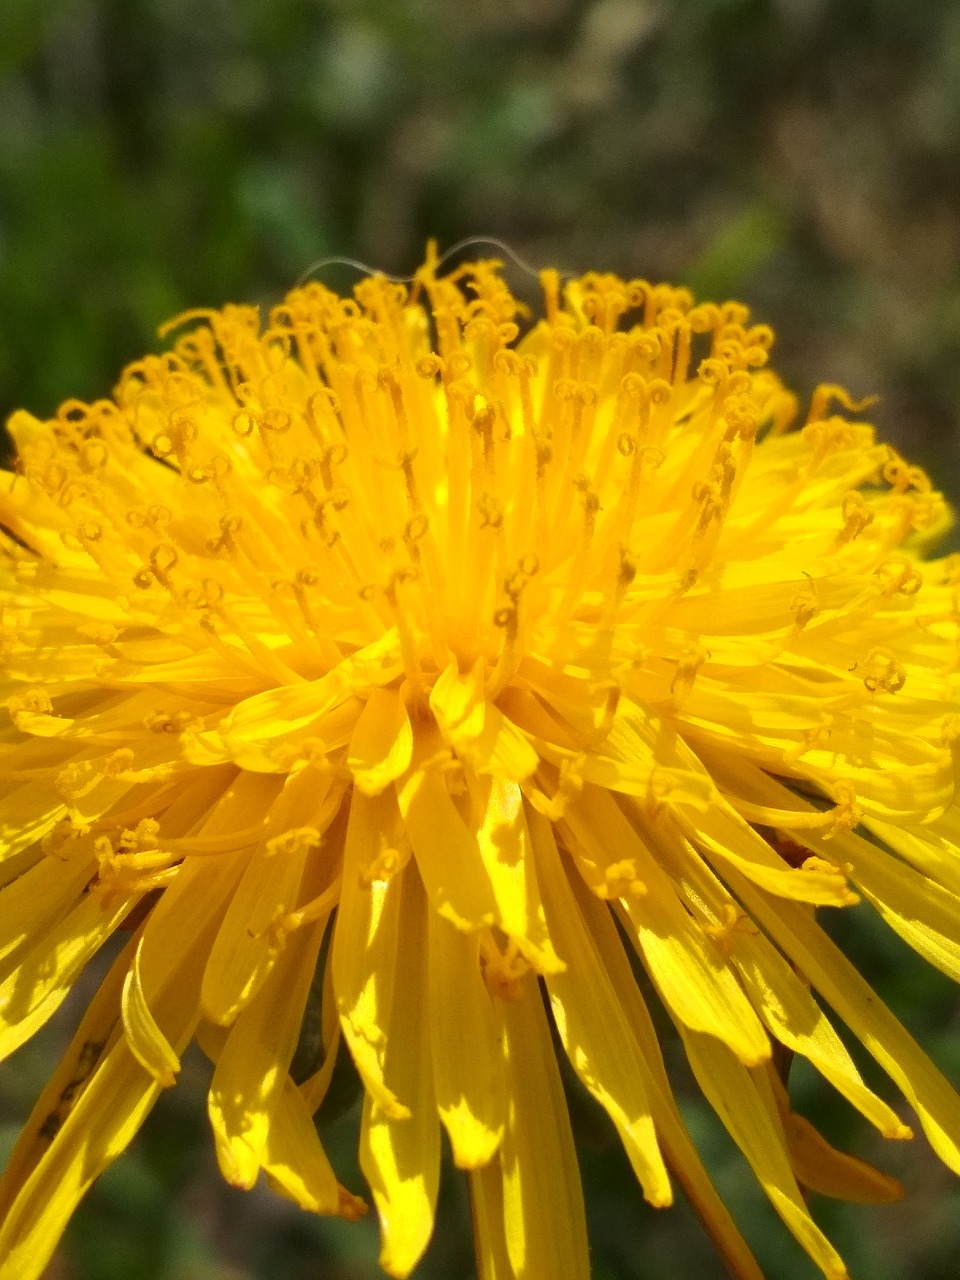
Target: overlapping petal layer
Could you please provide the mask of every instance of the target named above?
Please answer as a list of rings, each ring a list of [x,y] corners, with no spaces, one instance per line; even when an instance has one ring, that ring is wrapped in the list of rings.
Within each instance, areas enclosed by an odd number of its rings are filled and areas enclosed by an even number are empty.
[[[583,1280],[589,1269],[581,1193],[557,1051],[611,1117],[649,1202],[670,1204],[672,1170],[736,1276],[757,1278],[757,1266],[699,1162],[674,1102],[646,1002],[657,997],[678,1029],[695,1076],[790,1230],[829,1278],[845,1274],[800,1188],[878,1202],[899,1194],[892,1179],[831,1148],[791,1106],[772,1048],[802,1054],[889,1139],[912,1131],[865,1083],[823,1006],[831,1007],[900,1086],[939,1155],[960,1172],[960,1099],[819,927],[813,910],[868,900],[911,946],[953,978],[960,976],[960,819],[955,794],[960,711],[960,565],[924,554],[950,517],[924,475],[883,446],[841,389],[820,387],[806,417],[767,365],[772,334],[737,304],[695,306],[687,291],[595,274],[565,283],[543,272],[544,318],[529,321],[492,262],[474,262],[444,276],[431,257],[407,288],[372,276],[345,299],[314,283],[294,291],[266,319],[240,306],[179,317],[172,349],[127,368],[112,400],[66,403],[51,422],[15,414],[16,469],[0,480],[0,638],[7,723],[0,731],[0,1053],[11,1053],[56,1011],[82,968],[116,930],[130,933],[25,1129],[0,1186],[0,1276],[39,1276],[75,1203],[134,1134],[194,1036],[214,1063],[208,1107],[222,1173],[240,1187],[259,1177],[308,1210],[357,1217],[364,1204],[337,1182],[312,1124],[343,1043],[365,1088],[359,1156],[382,1224],[384,1270],[405,1277],[429,1242],[437,1196],[441,1128],[471,1182],[480,1273],[489,1280]],[[314,978],[323,990],[317,1061],[291,1077]]]

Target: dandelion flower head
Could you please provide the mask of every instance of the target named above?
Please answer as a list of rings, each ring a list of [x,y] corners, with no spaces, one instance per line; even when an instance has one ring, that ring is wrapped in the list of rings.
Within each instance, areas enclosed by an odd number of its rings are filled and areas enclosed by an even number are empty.
[[[893,1179],[831,1146],[791,1105],[783,1061],[801,1054],[888,1139],[912,1136],[902,1117],[869,1088],[835,1027],[842,1021],[896,1083],[940,1158],[960,1171],[960,1101],[820,925],[815,910],[866,901],[926,960],[960,978],[960,814],[955,803],[960,569],[925,552],[950,518],[926,476],[881,442],[842,389],[819,387],[806,414],[768,365],[773,334],[738,304],[695,304],[687,290],[593,273],[566,282],[542,272],[543,314],[530,316],[489,260],[443,273],[433,254],[407,286],[370,275],[346,298],[315,282],[293,290],[267,317],[239,305],[177,317],[167,351],[127,367],[112,399],[65,403],[52,421],[14,414],[15,468],[0,477],[0,632],[6,724],[0,733],[0,1054],[10,1055],[55,1012],[92,958],[112,937],[112,962],[23,1132],[0,1185],[0,1275],[38,1277],[80,1197],[133,1137],[194,1038],[213,1063],[208,1109],[220,1167],[231,1184],[250,1188],[259,1177],[309,1211],[358,1217],[361,1189],[341,1187],[313,1123],[342,1042],[364,1085],[359,1159],[381,1222],[383,1269],[407,1276],[431,1237],[444,1129],[456,1165],[469,1172],[479,1273],[488,1280],[582,1280],[590,1274],[582,1196],[557,1053],[610,1115],[648,1202],[665,1207],[680,1184],[735,1276],[758,1277],[757,1266],[699,1160],[675,1103],[649,1008],[657,1001],[675,1025],[694,1076],[789,1229],[828,1277],[844,1276],[843,1263],[809,1213],[806,1190],[867,1202],[897,1197]],[[320,983],[320,1051],[310,1070],[290,1075],[310,993]]]

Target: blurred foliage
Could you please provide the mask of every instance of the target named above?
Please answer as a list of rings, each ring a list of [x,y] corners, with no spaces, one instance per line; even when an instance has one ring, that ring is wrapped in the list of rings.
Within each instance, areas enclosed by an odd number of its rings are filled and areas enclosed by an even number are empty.
[[[470,234],[501,236],[530,262],[687,280],[702,294],[739,294],[779,330],[781,365],[805,393],[819,380],[846,382],[855,395],[880,392],[882,429],[933,468],[949,491],[957,491],[960,312],[960,14],[954,0],[843,0],[472,0],[5,0],[0,7],[0,415],[21,404],[47,414],[66,396],[94,397],[112,386],[121,365],[155,344],[155,326],[181,308],[250,299],[271,303],[315,261],[341,254],[405,275],[420,261],[428,235],[447,246]]]
[[[874,415],[884,435],[928,467],[953,500],[960,499],[960,7],[948,0],[489,0],[0,0],[0,418],[21,405],[48,415],[62,399],[106,394],[124,363],[157,346],[155,327],[182,308],[250,300],[271,304],[316,262],[341,254],[402,275],[415,268],[431,235],[444,247],[475,234],[502,238],[528,263],[684,280],[704,295],[739,295],[779,332],[778,367],[804,396],[821,380],[883,396]],[[57,1280],[257,1280],[273,1276],[357,1280],[376,1277],[376,1228],[310,1219],[262,1189],[243,1195],[218,1180],[204,1114],[205,1067],[198,1054],[157,1109],[131,1153],[103,1178],[79,1213],[49,1274]],[[822,1219],[861,1280],[950,1280],[960,1251],[960,1195],[920,1140],[882,1150],[841,1101],[796,1067],[796,1098],[835,1139],[905,1178],[911,1193],[905,1205],[877,1210],[823,1205]],[[686,1207],[656,1213],[642,1203],[623,1155],[588,1099],[572,1094],[589,1203],[596,1280],[720,1275],[720,1267]],[[951,989],[860,910],[837,921],[847,947],[949,1074],[960,1079],[957,1005]],[[768,1210],[743,1163],[700,1102],[672,1045],[668,1049],[684,1108],[722,1188],[772,1278],[809,1280],[815,1272]],[[5,1069],[0,1100],[1,1156],[68,1032],[69,1011]],[[447,1170],[436,1237],[419,1278],[457,1280],[472,1274],[469,1217],[462,1180]],[[358,1191],[355,1109],[323,1129],[341,1179]],[[321,275],[348,287],[352,275],[326,266]]]

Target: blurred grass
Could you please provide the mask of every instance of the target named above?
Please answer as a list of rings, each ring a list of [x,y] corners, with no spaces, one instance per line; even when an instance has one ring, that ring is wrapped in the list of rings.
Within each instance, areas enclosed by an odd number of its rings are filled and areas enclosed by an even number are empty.
[[[471,234],[501,237],[530,263],[685,280],[702,295],[739,295],[778,330],[778,367],[803,396],[822,380],[883,397],[874,415],[883,434],[929,468],[953,501],[960,497],[960,10],[953,0],[844,0],[432,0],[3,0],[0,4],[0,419],[20,405],[48,415],[62,399],[107,394],[123,364],[156,346],[155,327],[182,308],[244,300],[271,303],[316,261],[342,254],[403,275],[415,268],[431,235],[445,247]],[[152,1117],[131,1153],[102,1179],[79,1213],[49,1274],[57,1280],[257,1280],[273,1276],[360,1280],[376,1276],[376,1228],[313,1220],[265,1192],[236,1193],[219,1181],[204,1118],[205,1066],[198,1054]],[[912,1190],[905,1206],[878,1210],[823,1205],[821,1217],[861,1280],[951,1280],[960,1248],[958,1188],[919,1141],[881,1151],[847,1107],[799,1069],[797,1098],[840,1141],[905,1177]],[[687,1208],[657,1214],[643,1205],[623,1156],[587,1100],[577,1103],[596,1280],[721,1274]],[[957,1004],[952,990],[860,911],[843,926],[845,944],[954,1080],[960,1076]],[[767,1209],[743,1163],[695,1095],[673,1050],[683,1106],[722,1187],[772,1278],[808,1280],[815,1272]],[[9,1144],[66,1032],[67,1014],[0,1076],[0,1144]],[[468,1211],[461,1182],[447,1170],[437,1236],[418,1277],[453,1280],[472,1274]],[[354,1111],[323,1134],[343,1180],[360,1192]]]

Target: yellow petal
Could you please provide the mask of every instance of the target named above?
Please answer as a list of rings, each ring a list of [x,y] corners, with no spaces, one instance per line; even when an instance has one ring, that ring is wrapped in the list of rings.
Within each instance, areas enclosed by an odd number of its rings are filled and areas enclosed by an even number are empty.
[[[398,691],[375,689],[370,694],[358,719],[350,743],[347,764],[352,774],[355,786],[364,794],[377,795],[406,771],[410,764],[413,747],[413,732],[403,699]]]
[[[768,1079],[777,1104],[791,1165],[799,1182],[810,1190],[829,1197],[857,1203],[890,1203],[903,1198],[903,1188],[899,1182],[863,1161],[831,1146],[806,1118],[791,1110],[786,1089],[774,1070],[767,1067]]]
[[[850,892],[842,873],[826,865],[813,870],[791,868],[735,809],[726,799],[718,795],[714,803],[704,811],[694,811],[680,803],[677,814],[687,836],[696,846],[709,850],[770,892],[819,905],[850,906],[856,899]],[[711,775],[721,785],[728,784],[735,794],[747,794],[754,779],[766,777],[753,763],[711,747],[700,752]],[[689,747],[681,743],[676,747],[681,758],[695,758]],[[778,798],[784,789],[777,785],[773,795]]]
[[[507,1070],[508,1118],[501,1149],[505,1233],[510,1261],[517,1275],[525,1280],[581,1280],[590,1273],[582,1190],[567,1108],[546,1016],[536,982],[528,978],[518,999],[501,1002]]]
[[[479,849],[495,896],[497,911],[496,923],[511,938],[515,940],[521,953],[541,973],[562,971],[564,965],[557,955],[547,929],[537,881],[536,865],[530,849],[530,839],[521,789],[517,783],[504,779],[468,776]]]
[[[326,677],[317,681],[283,685],[244,699],[236,705],[214,730],[191,735],[186,756],[193,763],[204,764],[232,761],[245,768],[255,771],[279,771],[280,766],[274,753],[277,744],[289,742],[291,735],[308,735],[315,732],[318,720],[343,699],[342,689],[336,680]]]
[[[781,954],[738,909],[729,894],[687,841],[667,823],[658,826],[658,850],[662,861],[684,888],[693,913],[708,921],[735,967],[746,992],[763,1021],[775,1037],[793,1051],[806,1057],[828,1080],[888,1138],[910,1138],[911,1133],[892,1109],[865,1085],[856,1066],[827,1017]]]
[[[607,1111],[616,1126],[646,1198],[657,1207],[671,1204],[672,1192],[658,1144],[645,1081],[649,1074],[641,1052],[576,904],[547,820],[532,812],[530,824],[552,936],[567,961],[567,972],[548,974],[547,982],[555,1023],[571,1063],[586,1087]]]
[[[12,789],[0,799],[0,862],[12,857],[47,834],[66,813],[66,806],[52,796],[49,779],[44,778]]]
[[[484,689],[486,674],[482,663],[478,662],[467,675],[461,676],[454,661],[437,679],[430,693],[430,704],[445,739],[463,762],[478,773],[487,773],[516,782],[523,781],[534,772],[539,762],[538,755],[516,725],[506,718],[501,710],[486,699]]]
[[[213,1021],[229,1024],[260,989],[275,962],[283,943],[275,930],[296,904],[310,850],[318,846],[339,802],[341,785],[328,774],[312,776],[309,770],[291,776],[270,815],[270,829],[249,858],[212,949],[204,977],[202,998],[204,1013]]]
[[[747,1069],[718,1040],[680,1028],[691,1067],[704,1094],[743,1153],[778,1213],[799,1242],[829,1280],[845,1280],[847,1272],[839,1255],[810,1217],[787,1158],[786,1143],[764,1068]]]
[[[68,1048],[48,1079],[39,1098],[16,1143],[0,1183],[0,1220],[4,1217],[11,1204],[48,1149],[53,1138],[60,1129],[70,1111],[89,1084],[106,1047],[117,1030],[122,986],[136,943],[131,941],[113,963],[85,1010],[79,1026]],[[42,1271],[43,1259],[36,1265]]]
[[[331,957],[334,990],[342,1031],[365,1086],[387,1113],[400,1118],[409,1116],[409,1110],[386,1085],[384,1075],[387,1044],[386,1033],[393,997],[396,958],[399,945],[400,881],[398,872],[388,879],[371,879],[364,874],[374,850],[383,838],[398,830],[399,816],[394,797],[388,793],[372,798],[353,792],[345,842],[341,892]]]
[[[502,1172],[498,1156],[483,1167],[469,1172],[473,1227],[474,1231],[479,1280],[517,1280],[509,1258],[505,1235]]]
[[[628,725],[638,739],[648,740],[664,767],[701,776],[701,788],[709,783],[712,793],[709,804],[704,804],[687,788],[679,787],[669,793],[670,806],[690,839],[698,846],[707,847],[770,892],[819,905],[850,905],[854,900],[841,873],[829,867],[815,870],[799,870],[788,867],[769,845],[732,807],[716,790],[713,779],[723,779],[729,771],[740,768],[741,762],[714,750],[701,752],[702,761],[673,729],[657,717],[640,715],[636,710],[630,710]]]
[[[110,1002],[96,1000],[68,1052],[65,1068],[58,1071],[34,1110],[0,1186],[0,1206],[10,1205],[0,1229],[0,1253],[13,1277],[28,1280],[39,1277],[77,1203],[100,1173],[124,1150],[144,1120],[160,1091],[159,1083],[137,1062],[120,1031],[111,1029],[118,1016],[122,981],[133,949],[128,949],[111,971],[105,986]],[[164,895],[144,927],[141,975],[145,999],[174,1053],[181,1053],[196,1026],[202,967],[223,907],[224,886],[230,880],[221,873],[186,868]]]
[[[851,877],[882,917],[913,949],[955,981],[960,981],[960,898],[938,884],[853,832],[842,832],[828,842],[817,839],[808,842],[823,856],[848,863]]]
[[[960,845],[960,825],[951,812],[930,827],[908,827],[870,820],[864,825],[887,846],[922,873],[938,882],[955,895],[960,896],[960,861],[956,856],[956,850]]]
[[[662,1059],[657,1033],[635,979],[608,906],[591,894],[576,875],[570,875],[568,882],[641,1052],[641,1061],[646,1069],[645,1083],[650,1099],[659,1140],[669,1165],[731,1274],[739,1280],[764,1280],[756,1262],[702,1165],[677,1108]]]
[[[838,906],[851,906],[858,900],[850,891],[843,874],[826,865],[810,869],[795,870],[787,867],[767,842],[723,800],[704,813],[685,815],[684,827],[688,835],[698,847],[708,849],[724,861],[749,877],[753,882],[772,893],[817,905]]]
[[[433,1227],[439,1174],[439,1128],[435,1116],[425,1117],[415,1110],[411,1119],[398,1120],[388,1115],[368,1094],[364,1104],[360,1143],[361,1165],[370,1187],[380,1216],[382,1240],[379,1265],[390,1276],[405,1277],[415,1267],[429,1242]]]
[[[430,1053],[429,1014],[426,998],[428,960],[422,937],[427,926],[427,901],[415,867],[411,862],[399,876],[400,922],[394,975],[397,995],[385,1013],[386,1054],[384,1063],[385,1079],[392,1092],[410,1101],[410,1114],[399,1119],[369,1094],[365,1098],[360,1140],[360,1164],[372,1191],[381,1223],[380,1265],[389,1275],[407,1276],[420,1258],[432,1233],[439,1178],[440,1134]]]
[[[826,1016],[780,955],[764,937],[755,935],[736,940],[733,957],[746,989],[771,1032],[788,1048],[804,1056],[887,1138],[903,1139],[913,1136],[893,1110],[865,1085],[853,1060]]]
[[[17,953],[32,943],[37,936],[47,930],[70,909],[95,871],[96,865],[88,845],[65,861],[57,857],[45,857],[0,892],[0,973],[9,973],[16,963]]]
[[[114,900],[107,910],[97,895],[91,894],[82,900],[67,917],[48,933],[41,934],[29,951],[20,958],[16,968],[0,985],[0,1059],[7,1057],[29,1039],[61,1005],[85,965],[114,931],[139,895]]]
[[[869,1204],[893,1203],[903,1197],[903,1187],[897,1180],[859,1159],[836,1149],[826,1142],[809,1121],[791,1111],[783,1119],[790,1160],[798,1181],[811,1190],[823,1195],[850,1202]]]
[[[497,1021],[490,996],[481,975],[477,934],[464,934],[432,911],[429,917],[429,1023],[437,1107],[450,1139],[455,1164],[466,1169],[479,1166],[491,1158],[501,1141],[505,1112],[504,1075]]]
[[[310,1113],[297,1087],[287,1076],[268,1129],[261,1156],[262,1165],[271,1187],[307,1211],[356,1219],[366,1211],[363,1201],[340,1187],[319,1138]]]
[[[605,876],[627,861],[642,892],[623,898],[623,906],[635,941],[651,977],[668,1006],[686,1026],[721,1038],[743,1061],[752,1064],[767,1060],[770,1050],[766,1034],[728,964],[683,907],[670,880],[659,867],[612,797],[597,787],[588,786],[566,807],[564,827],[568,827],[575,843]],[[616,881],[610,894],[616,896]]]
[[[902,1090],[913,1107],[934,1150],[949,1167],[960,1174],[960,1098],[851,963],[801,907],[781,900],[773,901],[738,875],[731,878],[731,885],[758,922],[844,1021]]]
[[[397,787],[400,809],[425,887],[435,910],[458,928],[469,930],[493,923],[496,918],[496,906],[491,883],[474,834],[470,831],[452,799],[440,765],[446,753],[437,731],[425,727],[418,730],[413,766]]]
[[[140,971],[140,945],[138,945],[124,983],[121,1004],[121,1010],[125,1034],[131,1051],[144,1068],[151,1073],[161,1086],[171,1088],[180,1069],[180,1060],[164,1034],[156,1023],[143,992]]]
[[[217,1062],[208,1097],[208,1108],[222,1174],[232,1184],[250,1188],[258,1176],[275,1111],[281,1100],[303,1018],[303,1013],[319,950],[325,920],[295,931],[290,937],[256,997],[240,1012],[226,1039]]]

